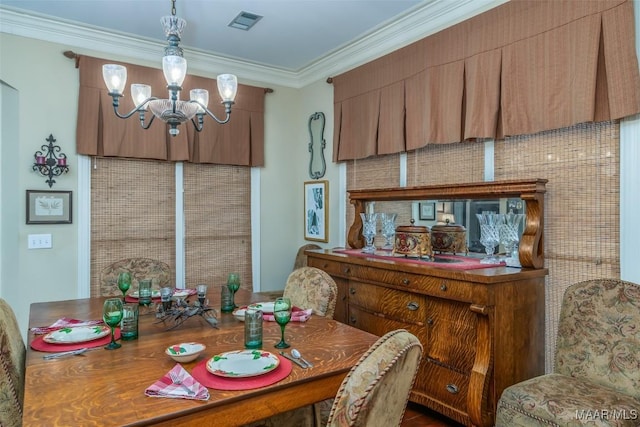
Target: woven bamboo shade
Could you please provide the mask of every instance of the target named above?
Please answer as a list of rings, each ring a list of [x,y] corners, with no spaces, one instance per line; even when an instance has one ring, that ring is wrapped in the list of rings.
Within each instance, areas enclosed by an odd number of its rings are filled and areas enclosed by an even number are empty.
[[[545,198],[545,266],[549,271],[546,281],[546,371],[552,371],[559,314],[564,290],[573,283],[594,278],[620,278],[619,243],[619,122],[613,121],[577,125],[572,127],[496,141],[494,145],[494,180],[543,178],[548,180]],[[431,145],[407,154],[407,186],[484,181],[484,144],[474,143]],[[379,159],[368,159],[348,163],[347,170],[349,188],[377,188],[396,185],[386,180],[385,174],[397,179],[393,171],[398,170],[398,165],[388,164],[396,157],[386,156]],[[398,224],[406,224],[411,215],[408,205],[376,203],[376,211],[380,212],[392,209],[399,213]],[[347,210],[347,225],[353,221],[353,209]]]
[[[184,175],[185,248],[186,280],[187,287],[193,287],[200,282],[211,285],[225,285],[228,273],[236,272],[240,275],[241,287],[252,291],[251,244],[251,183],[250,168],[236,166],[204,164],[185,164]]]
[[[599,122],[525,136],[509,138],[495,143],[495,179],[544,178],[549,180],[545,197],[545,265],[548,269],[546,300],[546,368],[549,373],[553,367],[556,334],[562,298],[567,287],[576,282],[598,278],[620,278],[619,237],[619,122]]]
[[[483,181],[484,165],[484,143],[458,143],[442,145],[431,144],[421,149],[408,153],[407,160],[407,186],[417,186],[452,183],[479,182]]]
[[[400,154],[395,154],[386,156],[372,157],[366,159],[347,161],[347,190],[356,189],[388,188],[399,186],[400,180]],[[404,206],[401,204],[397,207],[388,203],[384,207],[380,204],[376,204],[375,209],[376,212],[395,212],[399,213],[398,224],[400,220],[400,212],[398,209],[402,210]],[[347,208],[346,216],[347,232],[354,219],[354,211],[352,206],[349,202],[349,195],[347,194],[346,204]],[[375,245],[381,245],[381,237],[376,235]]]
[[[90,293],[92,297],[101,295],[98,280],[100,271],[108,265],[123,258],[140,257],[157,259],[167,263],[175,272],[175,203],[174,164],[160,161],[132,160],[115,158],[96,158],[91,178],[91,280]]]

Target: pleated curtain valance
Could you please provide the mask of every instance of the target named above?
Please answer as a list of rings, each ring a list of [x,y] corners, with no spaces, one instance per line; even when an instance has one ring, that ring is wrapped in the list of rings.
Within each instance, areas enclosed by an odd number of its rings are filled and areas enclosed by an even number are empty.
[[[110,96],[102,78],[102,65],[106,63],[118,63],[81,55],[77,62],[80,72],[80,82],[77,129],[77,153],[83,155],[150,159],[250,166],[264,166],[264,103],[265,89],[239,84],[236,100],[232,110],[231,119],[227,124],[221,125],[205,115],[203,132],[197,133],[190,121],[179,126],[180,133],[174,137],[169,134],[167,125],[157,117],[148,130],[141,129],[137,114],[126,120],[118,118],[114,113]],[[169,98],[162,70],[129,64],[121,64],[126,66],[128,77],[124,97],[120,99],[120,113],[126,113],[134,109],[129,90],[130,83],[142,83],[151,85],[154,97]],[[208,89],[210,95],[209,109],[219,118],[225,118],[224,106],[220,104],[216,80],[192,75],[187,75],[182,87],[181,98],[188,101],[190,90],[194,88]],[[147,122],[153,113],[146,111]]]
[[[571,126],[580,123],[617,119],[640,113],[640,76],[635,48],[633,1],[625,0],[512,0],[500,6],[333,78],[334,92],[334,162],[414,150],[432,143],[441,144],[534,133]]]

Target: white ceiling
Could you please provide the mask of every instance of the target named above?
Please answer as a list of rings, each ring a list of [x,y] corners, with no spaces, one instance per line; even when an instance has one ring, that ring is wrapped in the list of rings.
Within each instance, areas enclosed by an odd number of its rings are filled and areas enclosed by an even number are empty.
[[[414,41],[438,30],[502,3],[507,0],[176,0],[176,15],[188,21],[180,44],[186,52],[261,68],[264,72],[288,74],[288,77],[307,72],[324,61],[323,71],[331,70],[331,64],[339,60],[343,67],[354,66],[366,60],[367,52],[374,52],[378,55]],[[163,53],[157,46],[166,44],[160,18],[171,13],[171,0],[0,0],[0,31],[22,35],[38,22],[48,22],[50,33],[69,32],[68,27],[91,34],[84,39],[105,37],[113,45],[120,43],[122,51],[128,48],[127,40],[154,44],[155,56],[160,57]],[[251,30],[245,31],[227,26],[242,11],[264,16]],[[66,37],[67,44],[74,37]],[[53,28],[51,21],[60,26]],[[42,37],[50,41],[52,36]]]

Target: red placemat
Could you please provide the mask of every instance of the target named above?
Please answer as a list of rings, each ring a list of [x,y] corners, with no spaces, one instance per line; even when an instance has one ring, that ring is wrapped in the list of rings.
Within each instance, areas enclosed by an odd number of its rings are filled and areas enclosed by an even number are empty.
[[[134,297],[127,295],[125,298],[125,302],[128,303],[138,303],[139,301],[140,300],[136,297]],[[153,297],[152,300],[153,303],[157,303],[161,301],[161,298],[159,297]]]
[[[206,387],[221,390],[245,390],[259,388],[273,384],[287,377],[290,373],[292,369],[292,363],[288,360],[277,354],[280,361],[279,366],[272,371],[265,374],[252,377],[238,378],[229,378],[213,375],[206,368],[206,364],[209,360],[209,358],[197,364],[192,370],[191,375],[199,382]]]
[[[387,251],[378,251],[373,254],[363,253],[361,249],[340,249],[333,252],[342,253],[354,256],[384,259],[392,260],[396,262],[417,264],[424,265],[446,269],[464,270],[487,268],[505,266],[504,262],[492,264],[481,264],[482,258],[469,257],[454,255],[436,255],[436,259],[441,261],[429,261],[415,258],[407,257],[403,255],[393,255]]]
[[[58,352],[75,350],[83,348],[92,348],[102,346],[106,346],[111,340],[111,335],[110,335],[94,340],[70,344],[56,344],[48,343],[43,340],[44,336],[38,336],[31,342],[30,346],[33,350],[45,352]],[[120,339],[120,328],[115,328],[115,339]]]

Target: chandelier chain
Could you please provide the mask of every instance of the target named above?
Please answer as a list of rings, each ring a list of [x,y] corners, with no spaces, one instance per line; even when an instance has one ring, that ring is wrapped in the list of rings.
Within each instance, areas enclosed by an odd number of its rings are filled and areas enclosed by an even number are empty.
[[[171,12],[172,16],[175,16],[176,14],[176,8],[175,6],[176,0],[172,0],[172,5]]]

